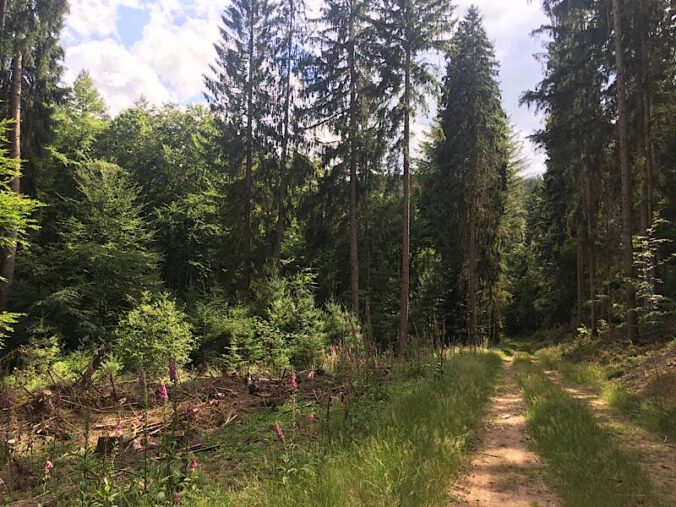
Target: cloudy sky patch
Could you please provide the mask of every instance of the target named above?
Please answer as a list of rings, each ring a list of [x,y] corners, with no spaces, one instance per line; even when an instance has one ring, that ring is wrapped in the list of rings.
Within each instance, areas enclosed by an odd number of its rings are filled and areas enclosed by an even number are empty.
[[[66,82],[70,83],[83,68],[89,71],[113,114],[131,105],[142,96],[151,103],[160,104],[167,102],[192,103],[202,101],[203,75],[214,58],[213,44],[217,40],[221,12],[226,3],[212,0],[72,0],[63,39],[66,50]],[[497,56],[501,64],[501,85],[505,107],[520,138],[524,140],[524,154],[530,162],[529,175],[544,171],[544,158],[526,138],[530,133],[541,126],[543,119],[518,104],[522,92],[535,86],[542,76],[541,65],[531,56],[542,50],[541,42],[531,37],[529,33],[545,21],[539,2],[527,0],[456,0],[456,16],[462,16],[471,3],[477,5],[483,13],[487,30],[496,47]],[[422,118],[418,123],[419,139],[432,120]],[[313,4],[319,0],[309,0]]]

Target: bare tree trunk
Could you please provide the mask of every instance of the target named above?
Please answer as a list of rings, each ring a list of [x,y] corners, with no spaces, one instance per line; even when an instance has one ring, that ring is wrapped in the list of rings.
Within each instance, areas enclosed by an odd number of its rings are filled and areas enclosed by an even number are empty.
[[[581,325],[584,321],[584,247],[581,234],[581,225],[578,223],[576,233],[576,256],[577,278],[577,325]]]
[[[357,94],[355,50],[355,8],[352,1],[350,7],[350,16],[348,62],[350,78],[350,100],[349,151],[350,193],[350,243],[351,303],[352,311],[357,317],[359,314],[359,268],[358,245],[357,186],[357,112]]]
[[[280,179],[278,201],[278,217],[273,257],[275,267],[279,269],[282,247],[284,236],[286,216],[285,199],[286,199],[288,151],[290,132],[290,112],[292,89],[291,81],[292,65],[292,58],[295,24],[295,11],[294,0],[289,0],[289,19],[287,28],[285,78],[285,86],[282,150],[280,164]]]
[[[0,30],[3,30],[0,34],[4,36],[4,31],[6,19],[7,9],[7,0],[0,0]]]
[[[10,140],[9,157],[14,161],[15,171],[15,176],[10,183],[10,190],[19,194],[21,190],[21,179],[20,175],[21,163],[21,112],[22,80],[23,68],[21,51],[17,50],[12,62],[12,71],[10,97],[10,113],[12,121],[12,132]],[[0,312],[7,311],[10,292],[14,279],[18,233],[12,230],[10,246],[3,253],[2,268],[0,272]]]
[[[477,207],[476,190],[476,178],[472,177],[473,183],[471,188],[472,196],[470,201],[469,218],[469,245],[468,276],[469,330],[469,343],[474,346],[479,346],[478,323],[478,317],[477,313],[478,307],[477,302],[478,282],[477,284],[478,244],[478,240],[476,218]],[[472,170],[476,170],[475,166]]]
[[[253,96],[254,62],[254,48],[255,40],[254,36],[255,22],[254,6],[252,3],[249,16],[248,67],[247,100],[246,152],[245,179],[244,242],[243,248],[244,264],[244,277],[243,284],[244,292],[248,295],[251,282],[251,221],[252,199],[253,177]]]
[[[641,204],[641,234],[648,239],[653,223],[653,202],[654,196],[652,138],[650,84],[649,60],[650,56],[649,41],[649,22],[646,1],[636,2],[638,8],[637,17],[639,21],[640,55],[640,83],[639,87],[640,101],[639,156],[642,165]],[[655,283],[654,279],[655,263],[654,252],[648,251],[646,260],[648,264],[646,272],[649,291],[652,295],[655,291]]]
[[[642,124],[641,133],[641,146],[644,178],[642,188],[643,215],[642,220],[642,228],[645,234],[652,225],[653,217],[653,171],[651,110],[649,60],[649,22],[646,1],[637,1],[640,37],[640,91],[642,116],[640,120]]]
[[[618,109],[618,133],[621,179],[622,233],[622,262],[624,274],[627,279],[625,283],[625,293],[627,309],[627,320],[629,337],[632,341],[638,337],[638,325],[636,311],[636,291],[633,283],[634,279],[632,233],[632,186],[628,147],[628,123],[626,99],[626,89],[623,44],[621,0],[613,0],[614,41],[615,47],[616,71],[617,76],[616,81]]]
[[[407,45],[405,52],[404,115],[403,158],[403,199],[402,222],[402,263],[400,313],[399,342],[399,351],[405,351],[408,343],[409,321],[409,299],[410,277],[410,117],[411,95],[411,51]]]
[[[595,256],[595,248],[594,244],[595,230],[594,218],[595,214],[591,173],[592,169],[592,163],[588,163],[585,177],[586,192],[587,238],[587,254],[589,266],[588,280],[589,284],[590,316],[590,326],[591,336],[594,337],[598,335],[596,308],[595,269],[596,271]]]
[[[373,332],[371,310],[370,306],[371,284],[371,249],[370,226],[369,200],[370,182],[370,172],[367,167],[364,177],[364,185],[363,204],[364,202],[363,220],[365,228],[364,235],[365,256],[366,270],[365,274],[366,280],[366,289],[364,309],[367,329],[367,337],[370,343],[373,343]]]

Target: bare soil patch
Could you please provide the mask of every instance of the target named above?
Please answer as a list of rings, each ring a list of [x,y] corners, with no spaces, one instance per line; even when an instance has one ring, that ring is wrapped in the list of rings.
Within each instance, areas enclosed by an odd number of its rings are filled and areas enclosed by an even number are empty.
[[[453,487],[452,495],[456,505],[473,506],[512,506],[516,507],[551,506],[558,506],[562,504],[543,478],[543,470],[539,457],[528,448],[527,424],[524,416],[525,404],[511,372],[511,362],[505,362],[502,383],[491,400],[489,410],[486,417],[487,423],[485,431],[479,443],[476,455],[466,476]]]

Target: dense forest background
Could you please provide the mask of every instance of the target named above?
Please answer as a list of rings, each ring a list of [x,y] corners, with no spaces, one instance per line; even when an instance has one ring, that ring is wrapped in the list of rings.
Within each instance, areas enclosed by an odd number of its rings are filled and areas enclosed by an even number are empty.
[[[505,333],[520,334],[555,325],[576,328],[593,336],[617,327],[632,340],[658,340],[673,324],[676,289],[676,68],[674,11],[667,0],[542,0],[549,22],[545,27],[544,79],[534,90],[524,91],[523,103],[544,112],[547,126],[532,136],[547,153],[546,172],[542,178],[524,179],[520,148],[500,101],[498,61],[478,9],[455,13],[449,0],[325,0],[319,20],[306,20],[304,3],[297,0],[232,0],[224,10],[215,61],[204,79],[206,105],[153,107],[143,100],[112,118],[86,71],[68,88],[62,82],[60,35],[67,6],[66,0],[2,0],[0,7],[0,107],[3,141],[0,153],[0,332],[6,367],[29,363],[43,369],[66,354],[74,371],[83,371],[95,351],[104,349],[120,368],[163,366],[169,360],[217,363],[231,369],[262,364],[300,368],[315,366],[328,345],[344,342],[405,350],[414,339],[478,345],[494,343]],[[411,144],[411,119],[434,103],[438,111],[432,134],[418,150]]]

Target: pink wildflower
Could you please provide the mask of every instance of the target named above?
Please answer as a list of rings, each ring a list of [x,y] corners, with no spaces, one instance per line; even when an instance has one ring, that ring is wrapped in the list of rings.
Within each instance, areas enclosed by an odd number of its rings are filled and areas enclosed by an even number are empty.
[[[313,424],[315,422],[316,418],[314,413],[309,413],[308,415],[307,413],[306,419],[309,424]]]
[[[49,474],[50,472],[54,467],[53,463],[49,460],[46,460],[44,467],[44,470],[45,474]]]
[[[118,422],[115,427],[114,430],[115,437],[120,438],[121,438],[123,433],[122,431],[121,424]]]
[[[298,389],[298,385],[296,375],[296,373],[292,371],[290,381],[290,387],[292,391],[296,391]]]
[[[175,359],[171,359],[169,363],[169,377],[172,383],[173,382],[177,382],[178,378],[177,373],[177,367]]]
[[[163,380],[159,385],[156,391],[156,395],[162,402],[166,402],[168,399],[168,394],[166,386]]]
[[[285,443],[285,438],[282,431],[281,427],[279,423],[275,423],[273,427],[273,431],[275,434],[278,440],[283,444]]]
[[[190,472],[195,472],[197,468],[198,465],[197,460],[193,459],[189,462],[188,468]]]
[[[174,492],[173,495],[173,502],[178,504],[179,503],[180,503],[182,499],[181,495],[177,492]]]

